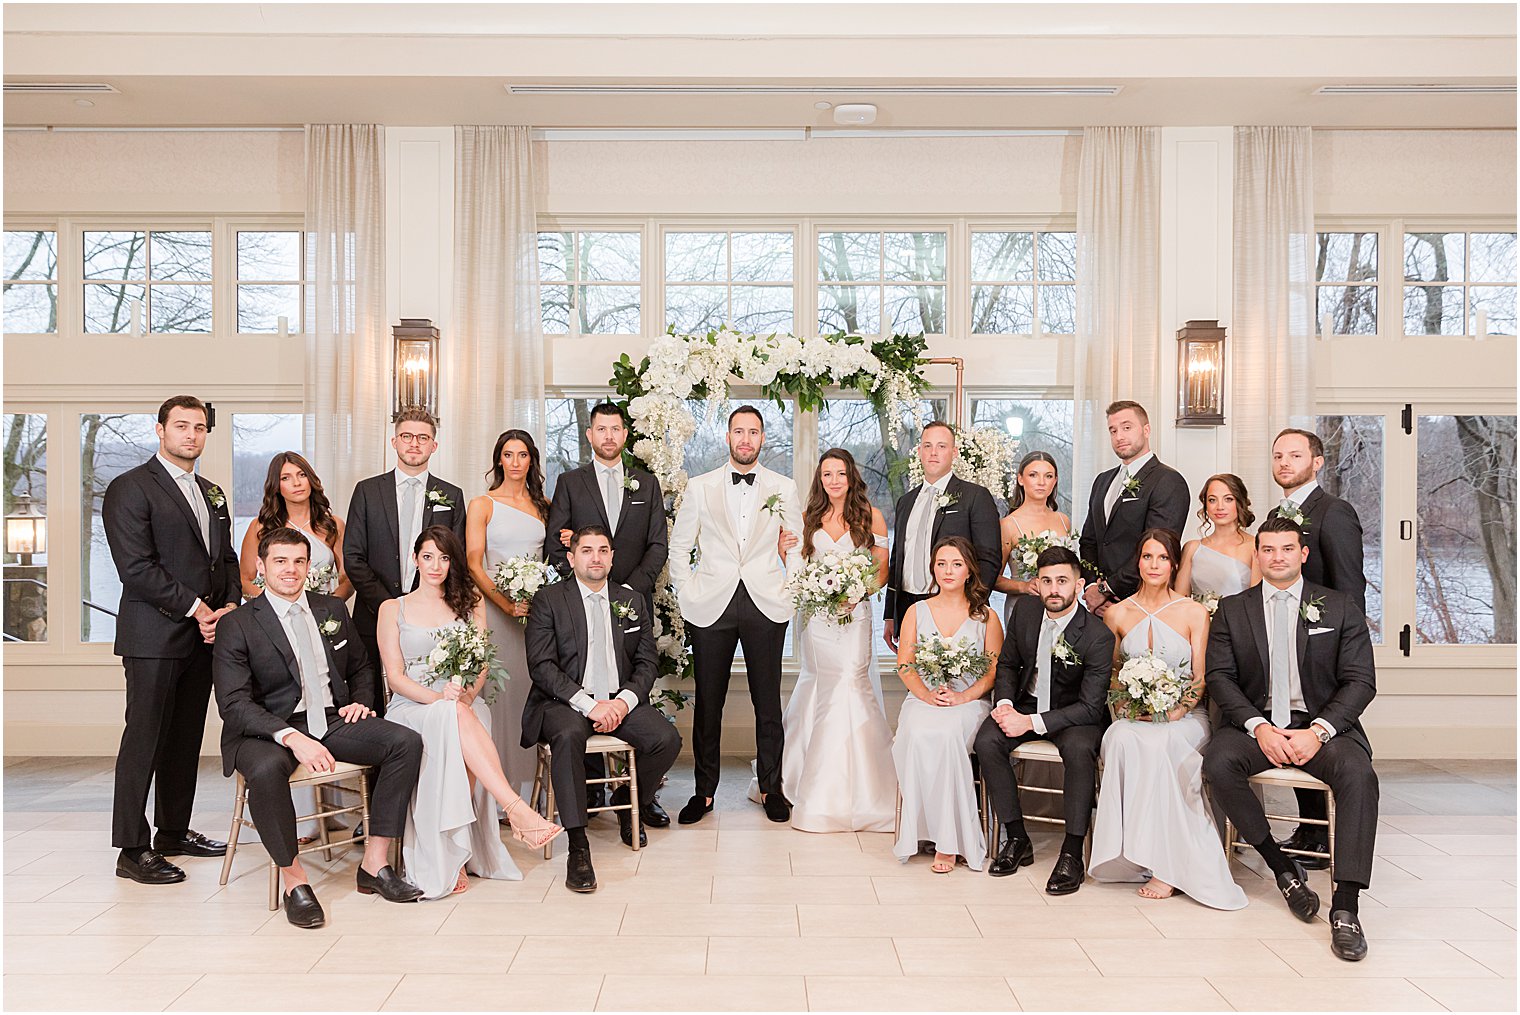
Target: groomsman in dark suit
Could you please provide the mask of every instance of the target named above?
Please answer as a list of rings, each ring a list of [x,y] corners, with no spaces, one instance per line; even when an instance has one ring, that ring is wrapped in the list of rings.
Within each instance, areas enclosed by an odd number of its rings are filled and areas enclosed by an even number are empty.
[[[1272,445],[1273,479],[1283,490],[1283,499],[1269,516],[1288,518],[1298,526],[1309,554],[1302,571],[1306,580],[1348,595],[1364,615],[1366,611],[1363,535],[1359,516],[1352,505],[1321,488],[1317,478],[1325,462],[1321,438],[1313,432],[1291,428],[1281,431]],[[1282,847],[1323,853],[1328,843],[1324,825],[1299,825]],[[1296,792],[1301,817],[1323,820],[1327,814],[1323,794],[1305,790]],[[1306,869],[1319,870],[1330,866],[1327,857],[1307,855],[1299,860]]]
[[[148,885],[184,881],[185,873],[165,856],[220,856],[227,846],[189,829],[200,752],[212,682],[212,649],[219,623],[241,601],[238,561],[230,543],[231,523],[225,492],[193,472],[209,431],[207,408],[197,397],[179,394],[162,403],[155,429],[161,445],[154,458],[114,479],[105,492],[102,514],[109,547],[122,584],[114,650],[123,660],[126,683],[126,720],[115,770],[112,845],[120,849],[116,874]],[[154,785],[156,834],[150,839],[145,810],[150,783]]]
[[[1297,767],[1330,785],[1335,795],[1336,878],[1330,916],[1332,951],[1347,962],[1364,958],[1368,947],[1358,919],[1358,893],[1370,885],[1379,793],[1368,739],[1359,718],[1376,693],[1373,654],[1365,616],[1350,596],[1306,580],[1303,571],[1311,555],[1296,524],[1283,517],[1264,520],[1255,538],[1263,582],[1221,602],[1212,623],[1207,648],[1206,690],[1220,709],[1216,728],[1204,751],[1204,772],[1216,801],[1267,862],[1292,913],[1312,923],[1321,901],[1308,886],[1304,865],[1274,842],[1262,805],[1246,780],[1270,768]]]
[[[378,609],[385,600],[397,598],[416,588],[417,579],[412,546],[421,530],[431,525],[442,525],[452,529],[465,542],[466,504],[460,488],[430,474],[428,464],[436,448],[436,421],[425,409],[407,408],[397,415],[391,444],[397,455],[397,469],[361,481],[355,488],[350,502],[344,540],[344,566],[357,594],[353,618],[371,660],[379,660],[376,633]],[[374,700],[365,702],[383,716],[386,708],[382,680],[374,689]]]
[[[581,528],[572,536],[570,560],[575,578],[544,587],[535,597],[524,634],[532,686],[524,709],[521,746],[528,748],[545,741],[552,749],[551,775],[560,821],[569,836],[566,886],[574,892],[593,892],[597,887],[586,831],[586,742],[595,733],[614,735],[634,747],[640,808],[639,847],[648,842],[642,826],[649,819],[649,803],[680,751],[681,740],[673,725],[648,702],[659,669],[649,602],[642,594],[608,579],[616,558],[607,529],[596,525]],[[633,845],[633,819],[628,811],[618,812],[623,843]],[[631,794],[622,786],[613,795],[613,805],[629,803]]]
[[[988,869],[992,876],[1008,876],[1033,863],[1034,851],[1024,823],[1010,751],[1035,739],[1055,744],[1063,761],[1064,840],[1045,890],[1054,896],[1077,892],[1086,876],[1082,856],[1094,802],[1098,753],[1108,718],[1106,703],[1112,672],[1115,636],[1079,602],[1084,582],[1079,558],[1066,547],[1052,547],[1039,554],[1034,596],[1018,597],[998,660],[993,695],[996,706],[978,732],[974,743],[986,793],[1007,837]]]
[[[287,780],[299,764],[318,774],[332,770],[336,760],[372,767],[368,833],[356,878],[358,890],[394,902],[414,902],[424,893],[396,874],[386,858],[391,841],[402,834],[424,754],[420,735],[406,727],[380,719],[365,702],[374,699],[375,670],[341,599],[305,590],[311,545],[302,532],[283,526],[263,533],[257,550],[266,592],[222,624],[215,652],[215,692],[223,721],[222,746],[225,775],[240,772],[248,785],[248,808],[271,858],[283,873],[286,919],[300,928],[322,927],[326,918],[299,861],[296,816]]]
[[[895,530],[891,547],[884,613],[884,633],[887,646],[897,652],[897,631],[909,606],[933,594],[931,559],[933,546],[942,539],[957,536],[968,539],[976,551],[979,570],[984,583],[992,589],[1002,565],[1001,527],[995,500],[987,489],[954,476],[951,471],[958,452],[953,428],[947,423],[936,419],[925,426],[917,452],[924,472],[924,482],[902,496],[896,503]]]
[[[1106,410],[1111,446],[1122,464],[1099,475],[1093,485],[1080,538],[1081,557],[1087,564],[1084,603],[1100,618],[1109,605],[1133,595],[1140,585],[1136,559],[1140,534],[1151,528],[1169,529],[1180,536],[1185,529],[1191,497],[1183,475],[1160,462],[1150,447],[1151,430],[1146,411],[1138,402],[1123,400],[1110,404]]]

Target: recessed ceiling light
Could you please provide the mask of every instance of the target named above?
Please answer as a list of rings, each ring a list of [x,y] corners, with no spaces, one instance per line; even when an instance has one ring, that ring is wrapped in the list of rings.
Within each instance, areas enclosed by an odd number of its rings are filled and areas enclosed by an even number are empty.
[[[95,106],[95,103],[88,99],[80,98],[74,100],[74,105],[84,108],[90,108]]]
[[[814,102],[814,109],[821,111],[826,111],[832,108],[832,103],[825,101]]]

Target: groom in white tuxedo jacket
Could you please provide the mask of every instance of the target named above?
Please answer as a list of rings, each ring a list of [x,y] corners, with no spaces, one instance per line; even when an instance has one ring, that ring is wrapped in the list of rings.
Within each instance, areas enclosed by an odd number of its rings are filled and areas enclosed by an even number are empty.
[[[742,405],[728,417],[729,460],[723,467],[689,480],[670,535],[670,576],[682,616],[692,635],[696,689],[693,735],[696,793],[678,815],[681,824],[693,824],[710,811],[719,780],[722,716],[737,646],[742,645],[756,725],[758,780],[767,816],[776,821],[788,821],[791,807],[781,790],[783,731],[780,679],[786,626],[794,611],[784,587],[789,571],[801,562],[794,539],[784,559],[778,551],[781,534],[800,532],[801,514],[795,482],[757,463],[765,435],[763,419],[756,408]]]

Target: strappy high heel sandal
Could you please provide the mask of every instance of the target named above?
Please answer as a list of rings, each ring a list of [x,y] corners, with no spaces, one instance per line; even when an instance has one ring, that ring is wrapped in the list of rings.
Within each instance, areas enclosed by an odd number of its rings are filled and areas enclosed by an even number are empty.
[[[511,817],[516,808],[521,807],[536,818],[545,820],[520,797],[516,802],[507,808],[506,815],[511,822],[511,832],[513,837],[531,848],[541,848],[561,832],[562,827],[552,822],[547,822],[538,830],[525,830]]]

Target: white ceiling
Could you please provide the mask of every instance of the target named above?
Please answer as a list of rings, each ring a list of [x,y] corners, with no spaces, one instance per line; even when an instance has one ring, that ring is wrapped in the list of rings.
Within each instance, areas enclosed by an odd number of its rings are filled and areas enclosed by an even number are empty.
[[[543,127],[800,127],[832,125],[814,101],[869,101],[881,107],[876,128],[1031,128],[1133,123],[1172,125],[1287,123],[1348,127],[1515,127],[1515,95],[1318,96],[1314,89],[1329,83],[1515,84],[1515,6],[1503,4],[559,4],[6,4],[4,12],[5,81],[105,81],[120,90],[80,107],[71,96],[9,96],[4,103],[5,124],[72,126],[280,125],[340,121],[400,124],[525,123]],[[845,85],[848,95],[522,96],[506,91],[510,83],[632,83]],[[1114,97],[1026,97],[881,94],[882,85],[1120,84]]]

